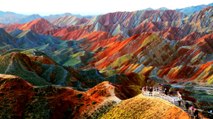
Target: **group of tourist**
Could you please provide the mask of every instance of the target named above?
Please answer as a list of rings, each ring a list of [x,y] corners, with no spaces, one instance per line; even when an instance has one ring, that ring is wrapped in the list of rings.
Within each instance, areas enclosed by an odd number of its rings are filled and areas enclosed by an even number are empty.
[[[142,92],[147,91],[149,91],[149,96],[153,96],[153,92],[155,91],[159,92],[157,91],[160,91],[160,88],[158,87],[150,87],[146,86],[142,88]]]
[[[181,106],[185,106],[186,110],[192,115],[194,116],[194,119],[198,119],[199,118],[198,113],[198,109],[196,109],[194,105],[190,105],[186,100],[185,104],[186,105],[184,105],[184,101],[183,101],[181,93],[179,91],[175,91],[178,98],[176,101],[178,102],[178,106],[182,107]],[[148,91],[149,92],[149,96],[153,96],[154,94],[153,95],[154,90],[156,92],[160,92],[166,95],[168,95],[172,92],[170,92],[171,90],[169,88],[165,87],[152,87],[146,86],[142,88],[142,92],[144,92]],[[175,104],[175,101],[174,102]]]
[[[169,89],[167,88],[157,87],[153,87],[149,86],[151,87],[147,86],[145,86],[142,88],[142,92],[144,92],[148,91],[149,92],[149,96],[153,96],[153,92],[155,91],[156,92],[161,92],[167,95],[169,94]]]
[[[185,105],[186,111],[190,113],[192,116],[193,114],[194,119],[199,119],[199,114],[198,116],[199,112],[198,109],[194,107],[196,106],[193,104],[190,105],[186,100]]]

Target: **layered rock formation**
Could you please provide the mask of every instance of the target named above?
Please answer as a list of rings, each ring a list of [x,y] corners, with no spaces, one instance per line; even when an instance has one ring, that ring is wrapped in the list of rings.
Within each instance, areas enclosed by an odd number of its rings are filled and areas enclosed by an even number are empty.
[[[140,116],[164,118],[156,113],[163,113],[165,118],[188,118],[188,115],[178,108],[157,99],[150,99],[143,97],[137,97],[122,102],[115,107],[111,107],[122,99],[127,99],[140,94],[142,86],[169,85],[174,89],[181,91],[185,100],[190,99],[202,109],[208,109],[212,107],[213,61],[213,33],[213,19],[212,14],[213,7],[207,7],[189,15],[173,10],[162,9],[156,10],[145,10],[130,12],[120,12],[110,13],[89,18],[80,18],[72,16],[65,16],[48,21],[42,18],[23,24],[1,24],[0,35],[0,73],[5,74],[17,75],[15,76],[0,75],[0,90],[3,92],[0,98],[4,103],[0,104],[1,108],[6,105],[12,105],[0,112],[0,117],[11,116],[11,118],[35,117],[37,110],[39,118],[105,118],[111,117],[120,118],[128,118],[138,110],[137,118],[145,118]],[[165,107],[157,112],[153,112],[147,107],[157,108],[156,105]],[[12,95],[17,99],[25,97],[23,102],[12,102]],[[133,107],[137,108],[134,110],[127,108],[127,110],[121,111],[124,107]],[[144,103],[148,101],[153,102],[154,105]],[[145,106],[136,105],[137,102]],[[144,108],[149,112],[143,112]],[[123,112],[129,112],[127,116]]]
[[[0,108],[1,109],[0,116],[2,118],[15,118],[19,119],[24,118],[71,118],[75,119],[82,118],[95,118],[100,114],[105,112],[109,108],[121,100],[115,96],[114,91],[114,87],[107,82],[104,82],[85,92],[81,92],[74,90],[71,88],[62,87],[58,86],[43,86],[45,87],[34,86],[20,78],[16,76],[10,75],[6,75],[0,74],[0,87],[1,85],[0,92],[1,90],[0,101],[1,101]]]

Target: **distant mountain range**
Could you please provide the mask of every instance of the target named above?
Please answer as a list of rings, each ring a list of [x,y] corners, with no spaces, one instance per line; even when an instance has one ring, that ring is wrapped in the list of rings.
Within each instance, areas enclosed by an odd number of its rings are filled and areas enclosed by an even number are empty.
[[[50,21],[54,20],[61,17],[68,16],[74,16],[80,18],[84,17],[85,18],[91,18],[94,16],[86,16],[76,15],[69,13],[60,14],[45,16],[41,16],[38,14],[27,15],[19,14],[12,12],[6,12],[0,11],[0,23],[5,24],[18,23],[22,24],[20,23],[24,23],[40,18],[44,18]],[[211,6],[213,6],[213,3],[207,5],[203,5],[193,6],[179,9],[175,9],[178,11],[183,13],[187,15],[191,15],[193,13],[201,10],[206,7]],[[169,10],[166,8],[159,8],[159,10]],[[146,10],[154,10],[151,8],[147,8],[149,9],[143,9]]]
[[[179,9],[175,9],[178,11],[183,13],[187,15],[190,15],[203,9],[204,8],[208,7],[209,6],[213,6],[213,3],[206,5],[201,5],[188,7]]]
[[[21,23],[20,24],[24,23],[40,18],[44,18],[50,21],[51,21],[64,16],[75,16],[80,18],[83,17],[83,16],[79,15],[74,15],[70,13],[59,14],[46,16],[41,16],[38,14],[27,15],[19,14],[11,12],[6,12],[0,11],[0,23],[5,24]],[[93,16],[84,16],[85,18],[90,18]]]

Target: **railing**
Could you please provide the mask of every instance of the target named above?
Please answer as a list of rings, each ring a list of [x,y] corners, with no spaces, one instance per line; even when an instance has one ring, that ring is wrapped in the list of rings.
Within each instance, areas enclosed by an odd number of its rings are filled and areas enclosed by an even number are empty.
[[[172,96],[166,95],[160,91],[153,91],[151,94],[150,91],[142,91],[142,94],[146,96],[152,96],[161,98],[170,102],[176,104],[176,102],[177,102],[181,99],[176,96]]]

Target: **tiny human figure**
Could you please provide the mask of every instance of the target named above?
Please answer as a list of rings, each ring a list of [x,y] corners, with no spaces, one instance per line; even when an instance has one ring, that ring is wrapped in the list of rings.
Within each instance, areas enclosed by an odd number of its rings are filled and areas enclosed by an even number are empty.
[[[163,88],[162,87],[158,87],[160,93],[163,93]]]
[[[198,113],[199,113],[197,109],[195,108],[194,107],[193,113],[194,119],[199,119]]]
[[[142,87],[142,94],[146,91],[146,87]]]
[[[166,95],[168,95],[168,91],[169,91],[166,87],[164,91]]]
[[[157,94],[161,93],[159,91],[159,87],[156,87],[156,94]]]
[[[146,91],[147,90],[146,87],[143,87],[143,90]]]
[[[181,99],[178,99],[178,106],[181,106]]]
[[[190,106],[188,102],[185,102],[185,107],[188,112],[189,106]]]
[[[185,107],[187,111],[189,110],[189,106],[190,106],[188,102],[185,102]]]
[[[153,94],[153,87],[151,87],[151,97]]]
[[[194,107],[194,106],[190,106],[192,107],[189,107],[189,111],[192,116],[195,108]]]
[[[178,105],[181,106],[182,96],[179,91],[177,91],[178,101]]]
[[[148,90],[149,92],[149,96],[151,96],[151,91],[149,86]]]
[[[153,88],[151,87],[149,87],[149,96],[152,96]]]
[[[177,91],[177,95],[180,99],[182,96],[179,91]]]
[[[157,93],[159,91],[159,87],[157,87],[156,89]]]

